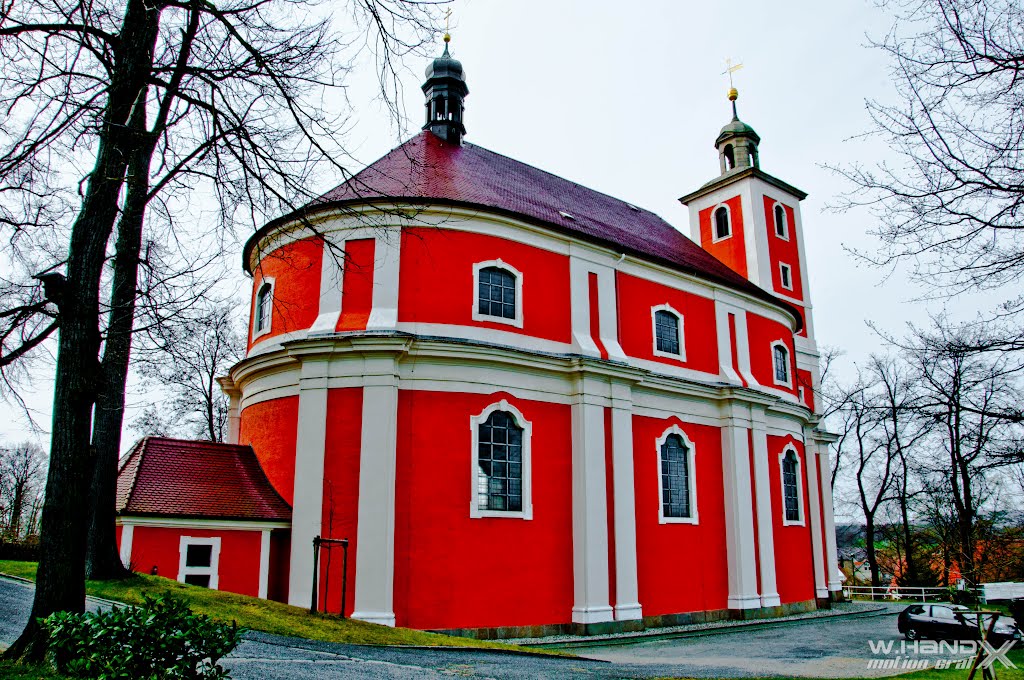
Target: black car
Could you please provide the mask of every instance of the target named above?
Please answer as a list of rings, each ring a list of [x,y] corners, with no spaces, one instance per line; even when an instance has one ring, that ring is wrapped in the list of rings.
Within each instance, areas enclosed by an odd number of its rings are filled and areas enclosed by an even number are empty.
[[[977,615],[964,606],[950,604],[938,605],[919,604],[909,606],[898,615],[898,630],[909,640],[924,638],[956,640],[980,639]],[[1021,634],[1012,618],[1002,616],[997,619],[995,627],[989,637],[989,642],[1000,646],[1008,640],[1021,640]],[[987,629],[991,622],[990,615],[982,615],[982,626]]]

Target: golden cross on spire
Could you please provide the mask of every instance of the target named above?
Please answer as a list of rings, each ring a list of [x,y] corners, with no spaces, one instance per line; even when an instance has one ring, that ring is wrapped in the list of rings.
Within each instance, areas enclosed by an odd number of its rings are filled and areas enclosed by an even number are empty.
[[[450,41],[450,19],[452,12],[450,7],[445,10],[445,19],[446,25],[444,37],[444,40],[446,43]]]
[[[733,73],[743,68],[743,64],[739,63],[734,65],[732,62],[731,58],[727,58],[726,60],[727,67],[726,71],[722,72],[722,75],[728,75],[730,83],[730,89],[734,88],[733,79]]]

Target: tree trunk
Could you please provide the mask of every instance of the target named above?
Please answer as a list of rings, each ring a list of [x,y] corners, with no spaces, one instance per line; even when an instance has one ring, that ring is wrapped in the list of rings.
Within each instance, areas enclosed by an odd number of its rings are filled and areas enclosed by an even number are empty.
[[[904,574],[904,585],[916,586],[921,585],[920,578],[917,573],[916,563],[914,555],[914,545],[912,531],[909,516],[908,485],[909,468],[906,453],[901,450],[900,456],[902,468],[902,482],[899,488],[899,504],[901,517],[906,567]]]
[[[38,620],[58,611],[83,612],[85,595],[84,577],[86,536],[89,481],[93,465],[91,441],[92,411],[100,385],[99,368],[99,291],[107,244],[117,218],[119,197],[133,140],[126,123],[151,70],[160,14],[141,0],[128,0],[106,104],[95,169],[91,172],[82,205],[71,231],[64,289],[58,305],[60,324],[55,379],[50,462],[41,522],[40,554],[33,605],[26,628],[3,656],[41,662],[46,650],[46,639]]]
[[[879,569],[877,559],[875,544],[875,527],[873,517],[869,515],[866,517],[865,530],[865,543],[870,572],[871,582],[872,587],[878,587],[880,583]]]
[[[86,559],[86,578],[96,580],[126,579],[131,574],[121,562],[116,540],[116,479],[124,411],[126,385],[130,358],[144,215],[148,198],[150,163],[154,146],[152,136],[147,136],[135,149],[129,160],[126,192],[123,211],[118,226],[108,326],[101,367],[103,380],[97,400],[92,443],[97,455],[90,487],[90,518]],[[132,115],[130,127],[141,136],[146,134],[145,89]]]

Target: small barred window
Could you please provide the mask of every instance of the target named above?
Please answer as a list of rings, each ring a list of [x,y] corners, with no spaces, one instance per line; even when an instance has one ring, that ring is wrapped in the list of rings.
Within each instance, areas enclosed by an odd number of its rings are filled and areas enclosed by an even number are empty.
[[[508,271],[495,267],[487,267],[480,270],[479,275],[478,304],[478,313],[482,315],[494,316],[509,319],[516,319],[516,283],[515,276]]]
[[[518,425],[512,415],[503,411],[495,411],[479,426],[478,447],[477,503],[480,510],[508,511],[520,512],[523,507],[523,428]]]
[[[680,355],[679,319],[675,314],[662,310],[658,310],[655,314],[656,347],[659,352]]]
[[[682,438],[677,434],[670,434],[662,445],[660,453],[661,459],[662,495],[663,516],[667,518],[682,518],[691,517],[689,451]]]

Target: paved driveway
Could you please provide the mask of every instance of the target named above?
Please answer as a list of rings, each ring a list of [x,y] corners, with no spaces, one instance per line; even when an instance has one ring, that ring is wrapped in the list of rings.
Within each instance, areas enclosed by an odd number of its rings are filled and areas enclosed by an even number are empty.
[[[323,643],[251,632],[225,662],[236,680],[340,678],[444,678],[473,677],[521,679],[572,678],[642,678],[671,676],[714,677],[850,677],[890,674],[894,671],[868,671],[868,639],[892,639],[896,637],[894,615],[857,618],[834,618],[732,631],[693,638],[656,640],[620,646],[605,646],[574,650],[588,659],[560,659],[476,651],[406,649]],[[31,604],[33,586],[0,578],[0,644],[11,644],[25,623]]]

